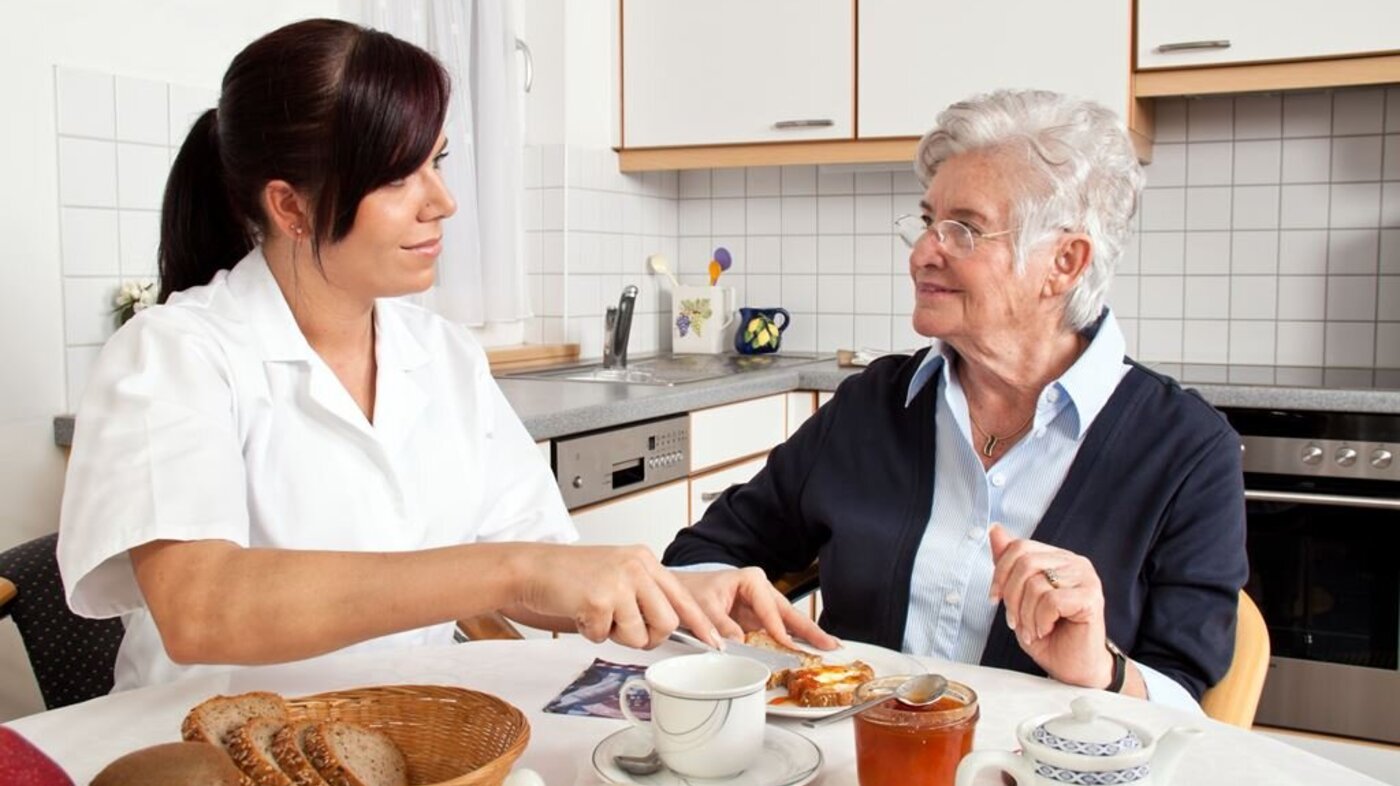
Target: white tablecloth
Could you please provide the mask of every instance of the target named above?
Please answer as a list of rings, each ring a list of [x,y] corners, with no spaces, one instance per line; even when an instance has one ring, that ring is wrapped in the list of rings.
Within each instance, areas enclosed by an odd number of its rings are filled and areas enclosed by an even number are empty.
[[[602,738],[626,725],[624,721],[546,714],[541,709],[597,657],[621,663],[644,663],[689,650],[670,643],[650,653],[610,645],[594,645],[574,635],[558,640],[486,641],[448,647],[327,657],[299,663],[242,669],[114,695],[13,721],[9,725],[39,746],[69,772],[77,783],[86,784],[108,761],[137,748],[178,739],[180,722],[188,709],[209,696],[267,689],[291,696],[380,684],[448,684],[496,694],[525,711],[533,729],[530,744],[517,765],[538,771],[550,786],[583,786],[597,783],[588,756]],[[1079,689],[1018,673],[921,658],[932,669],[972,686],[979,694],[982,712],[975,740],[976,749],[1016,749],[1015,724],[1032,715],[1067,712],[1071,698],[1090,692],[1104,714],[1134,721],[1158,734],[1179,723],[1205,730],[1180,761],[1173,782],[1195,786],[1375,784],[1379,782],[1314,755],[1260,735],[1123,696]],[[856,786],[854,743],[849,721],[810,731],[792,720],[775,720],[815,741],[823,750],[825,762],[816,783],[825,786]]]

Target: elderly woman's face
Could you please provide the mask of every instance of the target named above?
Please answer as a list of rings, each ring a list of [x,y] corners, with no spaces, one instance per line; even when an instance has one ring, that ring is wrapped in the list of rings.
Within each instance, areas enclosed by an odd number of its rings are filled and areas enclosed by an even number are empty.
[[[951,340],[961,338],[984,339],[1009,332],[1018,333],[1040,329],[1046,306],[1046,279],[1054,247],[1032,250],[1023,273],[1016,273],[1011,234],[994,237],[982,237],[1018,228],[1011,225],[1011,197],[1015,188],[1016,166],[1003,155],[975,152],[952,157],[940,166],[921,202],[922,217],[929,226],[948,219],[962,223],[972,232],[973,250],[959,259],[951,236],[942,244],[933,231],[925,232],[910,254],[910,270],[915,289],[914,328],[922,335]]]

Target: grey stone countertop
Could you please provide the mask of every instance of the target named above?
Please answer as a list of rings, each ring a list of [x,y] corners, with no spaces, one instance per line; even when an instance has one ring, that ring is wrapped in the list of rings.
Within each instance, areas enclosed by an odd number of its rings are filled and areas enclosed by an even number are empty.
[[[665,387],[591,382],[498,378],[501,389],[534,439],[542,440],[711,407],[762,396],[799,390],[834,391],[841,381],[863,369],[838,366],[833,359],[769,370],[753,371],[714,380]],[[1333,389],[1271,385],[1202,384],[1188,383],[1214,405],[1224,407],[1259,408],[1372,413],[1400,413],[1400,390]],[[70,414],[54,418],[55,441],[61,446],[71,445],[74,419]]]

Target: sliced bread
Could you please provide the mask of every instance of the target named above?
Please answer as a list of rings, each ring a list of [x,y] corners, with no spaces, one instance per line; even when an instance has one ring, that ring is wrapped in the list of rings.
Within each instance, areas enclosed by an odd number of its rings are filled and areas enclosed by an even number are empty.
[[[284,773],[290,776],[297,786],[328,786],[328,782],[319,774],[305,753],[305,735],[315,725],[315,721],[299,721],[283,727],[273,738],[271,750],[274,758]]]
[[[259,786],[294,786],[293,780],[285,773],[274,758],[271,748],[274,736],[286,726],[284,719],[269,717],[256,717],[228,733],[225,739],[226,747],[235,764]]]
[[[821,667],[823,663],[822,657],[812,653],[784,646],[763,630],[749,631],[745,636],[745,643],[751,646],[797,656],[801,662],[801,669]],[[770,689],[787,687],[789,677],[793,670],[789,669],[776,669],[771,671],[767,685]]]
[[[792,670],[788,675],[787,686],[790,698],[800,706],[809,707],[834,707],[847,706],[853,703],[855,689],[875,676],[873,670],[867,663],[857,660],[847,664],[819,666]]]
[[[183,720],[181,730],[182,738],[187,741],[207,742],[226,747],[225,739],[230,732],[241,727],[251,719],[259,717],[278,719],[284,724],[289,720],[287,707],[281,695],[269,692],[251,692],[233,696],[217,696],[203,702],[192,709]]]
[[[357,724],[331,721],[315,724],[305,735],[305,750],[313,765],[324,779],[332,786],[407,786],[407,765],[402,753],[390,738],[383,733]]]

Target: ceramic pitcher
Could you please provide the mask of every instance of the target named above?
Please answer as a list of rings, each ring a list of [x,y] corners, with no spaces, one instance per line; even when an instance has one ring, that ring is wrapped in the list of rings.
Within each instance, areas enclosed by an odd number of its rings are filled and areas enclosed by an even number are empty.
[[[760,354],[776,352],[779,348],[782,334],[790,322],[790,314],[783,308],[762,308],[744,307],[739,310],[739,325],[735,335],[734,345],[737,351],[743,354]]]
[[[724,351],[726,337],[735,319],[735,291],[732,287],[680,286],[672,290],[672,317],[671,321],[672,351],[677,354],[718,354]]]

